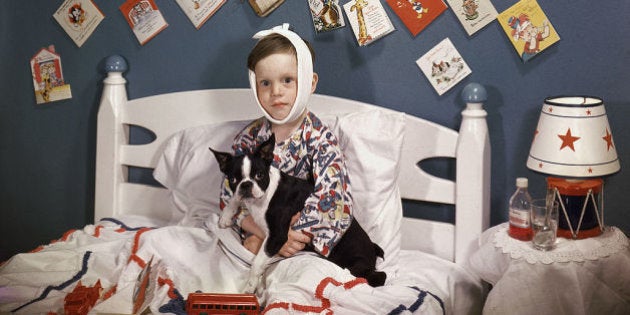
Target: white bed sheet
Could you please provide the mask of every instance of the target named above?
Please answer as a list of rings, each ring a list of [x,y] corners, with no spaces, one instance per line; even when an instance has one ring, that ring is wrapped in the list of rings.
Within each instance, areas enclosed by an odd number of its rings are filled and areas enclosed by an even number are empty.
[[[91,286],[99,279],[108,298],[97,303],[94,311],[113,313],[131,313],[133,292],[141,266],[152,258],[157,284],[150,294],[150,308],[153,313],[166,312],[181,313],[188,293],[197,291],[235,293],[243,286],[253,255],[245,250],[231,230],[209,227],[210,232],[199,228],[173,226],[151,229],[163,223],[136,217],[128,217],[116,220],[105,220],[65,234],[61,239],[34,252],[16,255],[0,267],[0,312],[16,311],[27,314],[63,311],[63,298],[81,281],[83,285]],[[386,286],[373,288],[344,270],[320,258],[308,254],[275,262],[266,274],[265,282],[267,289],[260,297],[263,304],[267,305],[266,314],[285,313],[288,309],[297,314],[305,313],[366,314],[474,314],[480,312],[483,300],[481,282],[462,267],[434,256],[415,251],[401,251],[399,274],[389,279]]]

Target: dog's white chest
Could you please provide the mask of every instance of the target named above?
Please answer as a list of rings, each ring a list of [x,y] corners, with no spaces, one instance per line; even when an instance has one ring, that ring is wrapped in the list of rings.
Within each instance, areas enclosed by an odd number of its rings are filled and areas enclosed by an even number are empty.
[[[280,173],[278,169],[272,168],[270,171],[270,181],[268,186],[264,193],[263,198],[251,199],[245,201],[247,207],[255,223],[268,235],[269,231],[265,216],[270,202],[276,192],[280,178]]]

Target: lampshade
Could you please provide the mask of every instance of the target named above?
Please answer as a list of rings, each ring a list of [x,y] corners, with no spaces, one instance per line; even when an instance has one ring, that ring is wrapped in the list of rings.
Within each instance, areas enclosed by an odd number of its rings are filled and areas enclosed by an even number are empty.
[[[569,177],[597,177],[614,173],[621,168],[603,102],[600,98],[587,96],[563,96],[548,98],[544,101],[527,162],[527,168],[546,174]]]

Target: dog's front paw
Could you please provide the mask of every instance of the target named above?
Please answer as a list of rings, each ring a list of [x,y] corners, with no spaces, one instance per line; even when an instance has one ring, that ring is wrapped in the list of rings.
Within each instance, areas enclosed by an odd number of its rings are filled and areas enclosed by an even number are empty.
[[[258,280],[250,277],[246,283],[245,288],[244,286],[243,292],[247,294],[254,294],[256,291],[257,286],[258,288]]]
[[[233,225],[233,223],[232,216],[226,215],[224,212],[219,219],[219,220],[218,224],[220,228],[227,228]]]

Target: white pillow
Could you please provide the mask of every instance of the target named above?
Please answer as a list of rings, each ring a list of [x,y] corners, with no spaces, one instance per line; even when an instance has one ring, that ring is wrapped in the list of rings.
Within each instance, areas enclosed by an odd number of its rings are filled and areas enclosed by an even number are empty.
[[[153,173],[154,178],[167,188],[170,192],[173,209],[170,224],[175,224],[200,227],[208,216],[213,213],[220,213],[219,198],[223,177],[215,158],[209,148],[228,152],[232,151],[231,147],[234,136],[240,132],[250,121],[232,121],[188,128],[175,134],[167,141],[162,154]]]
[[[345,156],[351,183],[355,217],[370,236],[385,252],[385,259],[378,267],[392,275],[397,265],[401,239],[402,206],[397,183],[399,167],[405,124],[405,113],[377,109],[348,114],[337,117],[329,115],[319,116],[323,122],[329,126],[338,138],[340,146]],[[182,225],[199,226],[210,214],[219,212],[219,199],[222,175],[214,158],[208,147],[230,152],[234,136],[250,121],[235,121],[191,128],[177,133],[169,140],[154,172],[154,177],[171,191],[172,202],[175,208],[172,222]]]
[[[384,261],[377,267],[392,276],[397,269],[401,244],[402,204],[397,182],[405,127],[405,117],[404,113],[379,110],[351,113],[338,118],[336,124],[333,128],[333,132],[338,136],[341,148],[344,153],[349,174],[354,204],[354,213],[355,217],[374,243],[378,244],[385,252]]]

